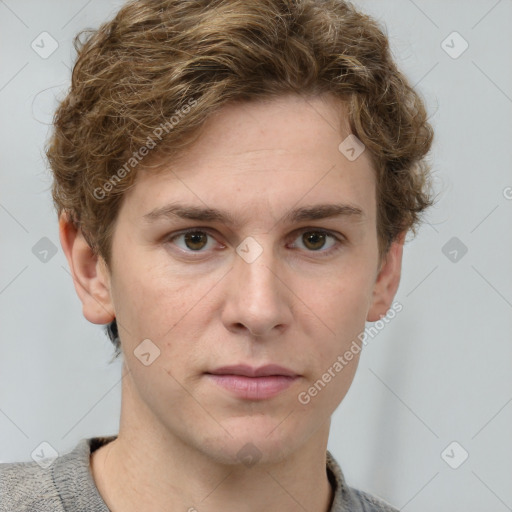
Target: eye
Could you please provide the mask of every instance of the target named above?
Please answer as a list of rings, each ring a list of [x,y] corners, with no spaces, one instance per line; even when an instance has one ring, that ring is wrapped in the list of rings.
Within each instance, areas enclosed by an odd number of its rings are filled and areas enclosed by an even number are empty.
[[[341,247],[343,241],[335,235],[327,231],[315,229],[310,229],[302,232],[295,239],[290,247],[303,250],[310,252],[316,252],[325,255],[332,253]],[[218,245],[223,246],[209,233],[201,229],[191,229],[174,235],[166,240],[178,247],[181,251],[189,253],[205,253],[213,249]]]
[[[197,230],[190,230],[174,236],[168,241],[175,243],[180,249],[189,252],[203,252],[202,249],[212,249],[215,244],[214,238],[205,231]]]
[[[299,241],[298,248],[304,248],[309,251],[328,252],[337,244],[339,238],[328,232],[320,230],[311,230],[309,231],[304,231],[295,239],[294,246],[298,240]]]

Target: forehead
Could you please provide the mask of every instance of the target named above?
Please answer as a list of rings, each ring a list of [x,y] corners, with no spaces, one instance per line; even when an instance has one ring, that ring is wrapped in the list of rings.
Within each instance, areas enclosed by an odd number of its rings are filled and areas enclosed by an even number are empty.
[[[305,98],[291,95],[266,101],[243,102],[226,105],[210,117],[201,129],[201,134],[193,144],[177,158],[165,162],[158,174],[149,170],[140,171],[134,187],[128,191],[125,200],[139,216],[177,201],[224,210],[232,210],[236,217],[260,215],[264,212],[279,216],[294,206],[332,203],[349,204],[362,210],[365,218],[371,221],[375,215],[375,177],[370,157],[365,151],[355,160],[350,160],[338,147],[350,133],[348,121],[342,104],[328,97]]]

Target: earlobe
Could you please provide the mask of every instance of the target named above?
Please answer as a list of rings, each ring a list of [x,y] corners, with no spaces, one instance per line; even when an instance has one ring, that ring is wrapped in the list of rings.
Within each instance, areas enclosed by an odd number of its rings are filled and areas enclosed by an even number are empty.
[[[84,317],[93,324],[108,324],[115,318],[115,314],[111,297],[109,272],[103,259],[94,252],[85,239],[81,230],[71,222],[67,213],[63,211],[59,220],[59,232],[61,244],[68,262],[76,291],[82,303]]]
[[[403,248],[406,232],[403,232],[393,241],[386,255],[375,282],[370,306],[366,321],[371,322],[377,321],[383,316],[385,316],[391,305],[396,293],[400,282],[402,261]]]

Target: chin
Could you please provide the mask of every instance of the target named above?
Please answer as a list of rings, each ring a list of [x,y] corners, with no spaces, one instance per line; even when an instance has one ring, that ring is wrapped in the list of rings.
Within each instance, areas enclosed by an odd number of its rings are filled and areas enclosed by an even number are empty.
[[[285,429],[277,422],[263,418],[262,422],[248,416],[243,421],[231,421],[229,426],[222,424],[227,434],[220,438],[207,438],[201,444],[200,449],[218,463],[232,466],[237,465],[251,467],[255,465],[275,464],[281,462],[298,449],[301,441],[295,428],[293,436],[289,429]]]

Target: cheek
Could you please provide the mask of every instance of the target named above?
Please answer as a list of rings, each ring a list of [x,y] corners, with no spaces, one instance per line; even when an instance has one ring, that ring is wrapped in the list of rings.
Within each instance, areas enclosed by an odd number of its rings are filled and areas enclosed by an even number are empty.
[[[184,313],[187,302],[187,298],[194,288],[189,282],[187,286],[182,279],[170,279],[168,275],[156,268],[148,268],[142,265],[138,265],[132,260],[126,260],[118,266],[117,278],[113,283],[113,295],[116,314],[119,323],[123,324],[130,336],[137,339],[144,338],[159,340],[178,320]]]
[[[360,348],[355,344],[351,350],[351,343],[344,344],[338,341],[337,345],[330,346],[330,351],[322,361],[317,361],[316,369],[305,381],[298,391],[296,398],[299,409],[306,415],[323,416],[328,419],[346,395],[353,381],[356,372],[359,359]],[[344,355],[350,352],[349,361]]]
[[[333,410],[343,398],[350,387],[356,371],[361,350],[360,334],[364,331],[372,287],[366,271],[353,272],[340,274],[339,278],[326,281],[322,287],[311,285],[307,287],[306,303],[311,306],[313,313],[309,313],[306,320],[296,319],[302,325],[301,330],[308,333],[303,350],[310,354],[311,372],[307,377],[312,388],[306,389],[305,399]],[[311,343],[316,348],[311,352]]]
[[[167,265],[162,264],[150,266],[136,263],[135,258],[125,259],[118,267],[117,278],[113,284],[115,310],[123,343],[127,347],[133,348],[145,339],[150,339],[161,349],[162,355],[174,360],[185,357],[179,345],[187,344],[186,354],[191,354],[205,324],[211,316],[208,310],[214,285],[219,279],[217,275],[199,275],[178,273]]]
[[[321,330],[340,339],[345,339],[357,333],[358,329],[364,329],[365,322],[373,290],[373,283],[369,277],[370,273],[367,268],[357,268],[357,266],[351,266],[349,271],[341,272],[337,275],[332,274],[315,278],[310,278],[301,282],[300,297],[304,297],[304,303],[310,310],[309,316],[316,318],[318,326]]]

